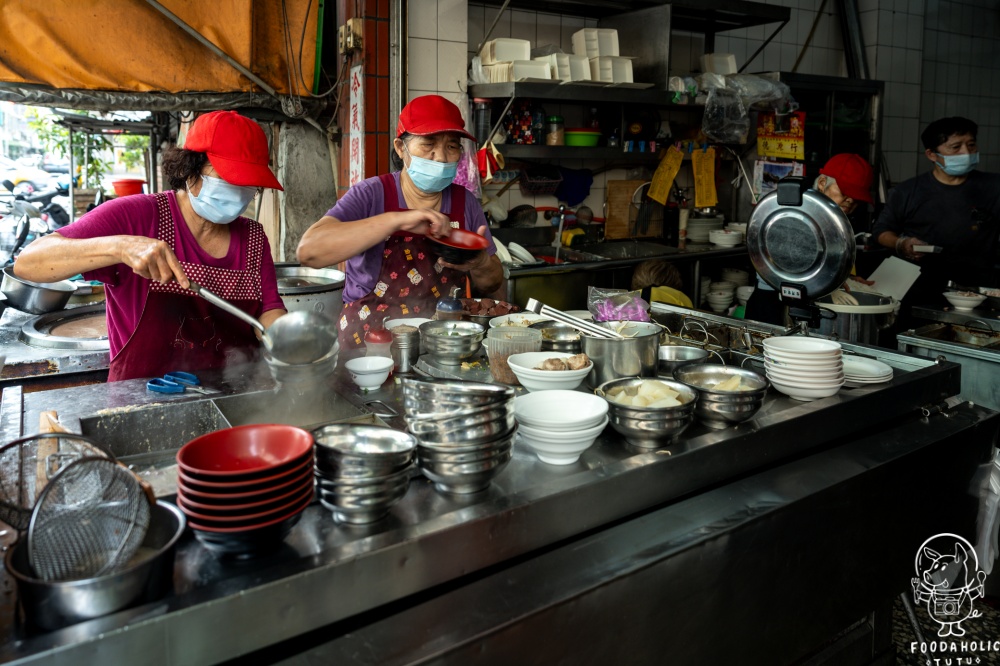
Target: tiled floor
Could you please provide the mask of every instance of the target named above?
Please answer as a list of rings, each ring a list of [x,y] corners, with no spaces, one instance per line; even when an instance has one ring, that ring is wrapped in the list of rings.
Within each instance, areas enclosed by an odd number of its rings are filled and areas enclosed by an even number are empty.
[[[905,612],[902,602],[897,599],[893,609],[893,638],[896,646],[897,664],[904,666],[956,666],[967,664],[990,665],[1000,665],[1000,651],[980,650],[973,652],[941,652],[922,654],[912,652],[911,643],[917,640]],[[976,642],[980,647],[983,642],[1000,643],[1000,599],[991,598],[987,600],[980,599],[975,602],[975,608],[982,613],[981,617],[969,619],[962,624],[966,631],[966,636],[958,638],[939,639],[937,635],[939,625],[931,620],[926,608],[917,606],[916,611],[925,643],[944,640],[958,642],[963,641]]]

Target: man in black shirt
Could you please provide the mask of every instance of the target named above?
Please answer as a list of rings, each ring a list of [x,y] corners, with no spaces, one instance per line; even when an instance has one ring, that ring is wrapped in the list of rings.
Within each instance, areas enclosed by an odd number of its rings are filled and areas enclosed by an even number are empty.
[[[976,141],[978,125],[960,116],[933,121],[921,135],[926,157],[934,164],[932,170],[901,183],[891,191],[886,206],[874,227],[873,234],[881,245],[894,249],[897,255],[921,266],[921,275],[904,300],[914,304],[935,305],[944,304],[943,294],[948,280],[971,286],[996,286],[997,241],[1000,230],[1000,175],[975,171],[979,156]],[[920,246],[939,246],[941,253],[927,252]]]

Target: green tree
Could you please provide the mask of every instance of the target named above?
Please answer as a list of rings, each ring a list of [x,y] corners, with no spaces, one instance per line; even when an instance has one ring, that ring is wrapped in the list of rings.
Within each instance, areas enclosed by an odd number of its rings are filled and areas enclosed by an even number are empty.
[[[131,171],[134,167],[145,163],[146,150],[149,148],[149,136],[145,135],[123,135],[120,145],[123,149],[121,154],[121,158],[127,169]]]
[[[73,139],[73,161],[80,171],[81,176],[77,182],[81,187],[83,183],[82,170],[85,162],[87,166],[86,178],[92,187],[100,187],[101,177],[111,171],[112,163],[103,156],[113,148],[113,144],[106,136],[98,134],[78,134]],[[56,123],[56,116],[52,115],[43,116],[32,110],[29,114],[29,124],[47,150],[61,157],[67,156],[69,147],[69,133],[68,129]],[[93,115],[85,111],[74,110],[70,112],[88,116]],[[89,160],[86,154],[89,148]]]

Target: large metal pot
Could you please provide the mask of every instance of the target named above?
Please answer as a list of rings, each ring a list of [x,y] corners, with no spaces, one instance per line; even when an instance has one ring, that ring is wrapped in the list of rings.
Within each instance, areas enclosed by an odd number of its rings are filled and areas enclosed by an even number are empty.
[[[343,304],[343,289],[346,277],[343,272],[332,268],[316,269],[309,268],[293,263],[279,263],[275,265],[279,293],[288,311],[306,310],[321,313],[336,321],[339,317]]]
[[[27,313],[38,315],[45,314],[64,309],[76,289],[75,285],[67,280],[51,283],[37,283],[22,279],[14,275],[11,267],[5,267],[3,271],[3,277],[0,289],[6,297],[9,306]]]
[[[6,570],[15,578],[20,600],[30,625],[46,630],[54,630],[161,598],[172,586],[175,546],[184,531],[186,522],[182,513],[172,505],[159,500],[152,512],[150,525],[139,552],[153,552],[148,557],[122,571],[89,579],[61,582],[40,580],[32,576],[23,540],[8,550],[5,557]]]
[[[597,325],[617,331],[626,336],[624,339],[611,339],[591,337],[585,333],[580,334],[582,351],[593,361],[593,367],[588,377],[588,382],[593,388],[615,379],[630,377],[655,377],[657,373],[659,338],[662,328],[659,324],[649,322],[601,322]]]
[[[830,297],[826,297],[816,302],[818,306],[836,313],[836,317],[832,319],[823,319],[818,330],[820,334],[851,342],[876,345],[879,331],[889,327],[894,323],[899,304],[890,297],[876,294],[852,292],[859,305],[839,305],[831,302]]]

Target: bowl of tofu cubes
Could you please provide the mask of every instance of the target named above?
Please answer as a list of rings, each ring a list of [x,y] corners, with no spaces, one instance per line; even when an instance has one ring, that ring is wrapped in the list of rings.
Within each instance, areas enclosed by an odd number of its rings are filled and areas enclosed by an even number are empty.
[[[769,385],[768,380],[757,372],[737,367],[709,364],[685,365],[673,371],[673,376],[676,381],[696,390],[700,396],[694,414],[701,422],[710,427],[721,429],[749,420],[760,409]]]
[[[608,401],[610,425],[625,438],[631,445],[640,449],[655,449],[670,445],[692,422],[699,396],[697,390],[684,384],[668,379],[623,378],[609,381],[596,388],[594,392]]]

